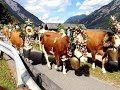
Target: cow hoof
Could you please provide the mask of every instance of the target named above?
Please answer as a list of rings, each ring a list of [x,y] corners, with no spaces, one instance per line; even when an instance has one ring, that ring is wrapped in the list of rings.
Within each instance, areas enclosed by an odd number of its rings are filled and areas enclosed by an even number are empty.
[[[95,69],[95,63],[92,64],[92,69]]]
[[[66,76],[67,75],[66,71],[63,71],[63,75]]]
[[[58,66],[56,65],[53,67],[57,70],[58,70]]]
[[[67,75],[66,70],[64,71],[63,69],[63,75]]]
[[[25,58],[25,60],[29,63],[30,63],[28,58]]]
[[[50,70],[53,68],[49,67],[47,68]]]
[[[50,70],[53,68],[49,67],[47,68]]]
[[[66,77],[68,75],[66,74],[62,74]]]
[[[102,73],[105,74],[106,72],[105,68],[102,68]]]
[[[28,61],[32,64],[34,62],[31,60]]]

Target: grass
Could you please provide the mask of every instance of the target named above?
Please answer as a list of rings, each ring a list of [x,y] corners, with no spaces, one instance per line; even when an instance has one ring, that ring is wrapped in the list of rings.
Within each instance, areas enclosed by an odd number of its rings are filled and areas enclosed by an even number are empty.
[[[33,48],[37,50],[40,50],[39,45],[38,43],[33,43]]]
[[[3,59],[0,59],[0,86],[4,87],[10,90],[15,90],[16,86],[15,82],[12,78],[12,77],[11,73],[7,64],[7,61]]]
[[[91,67],[92,67],[91,63],[87,63],[86,65],[88,66],[87,69],[88,69],[89,66],[89,72],[88,70],[90,76],[94,77],[100,80],[105,81],[105,82],[110,84],[116,87],[119,87],[120,89],[120,71],[110,72],[106,71],[108,72],[105,74],[102,73],[101,68],[102,67],[97,66],[96,65],[96,69],[93,70]],[[84,68],[85,64],[82,63],[81,62],[80,67],[84,67],[80,69],[84,69],[85,70],[81,70],[86,73],[87,71],[85,66]],[[35,48],[37,50],[39,50],[39,44],[35,43],[33,44],[33,48]],[[99,65],[101,66],[101,64]]]
[[[90,76],[94,77],[100,80],[112,85],[116,87],[120,88],[120,71],[108,72],[108,70],[106,74],[104,74],[102,73],[101,68],[102,67],[95,66],[97,67],[93,70],[91,67],[93,66],[89,63],[86,64],[89,66],[89,72]],[[81,63],[80,67],[83,67],[84,65],[85,64]]]

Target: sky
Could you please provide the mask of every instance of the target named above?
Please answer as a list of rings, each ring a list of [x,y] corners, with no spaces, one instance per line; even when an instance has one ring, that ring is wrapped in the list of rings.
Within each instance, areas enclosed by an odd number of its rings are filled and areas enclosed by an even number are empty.
[[[45,23],[63,23],[70,17],[77,15],[85,14],[89,15],[92,12],[107,4],[111,2],[113,0],[13,0],[17,2],[22,6],[28,11],[37,17]]]

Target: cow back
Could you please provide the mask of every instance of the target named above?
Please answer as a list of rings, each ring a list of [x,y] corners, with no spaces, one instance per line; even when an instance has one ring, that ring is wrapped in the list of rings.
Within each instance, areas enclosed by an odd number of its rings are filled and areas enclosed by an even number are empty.
[[[18,32],[18,31],[14,29],[14,31],[13,29],[10,37],[10,39],[11,43],[19,50],[22,46],[23,48],[23,40],[20,36],[20,32]]]
[[[46,51],[47,51],[48,54],[50,50],[51,52],[51,50],[55,53],[59,53],[61,55],[65,55],[63,54],[67,53],[67,49],[69,44],[69,37],[67,36],[62,37],[62,34],[60,34],[56,32],[52,32],[48,31],[49,32],[45,32],[42,37],[41,42],[44,46]]]
[[[98,51],[103,49],[103,42],[104,38],[107,33],[105,31],[99,30],[85,30],[84,32],[87,38],[86,46],[88,50],[93,51],[95,51],[97,54]]]
[[[8,28],[6,27],[4,27],[2,31],[3,31],[3,33],[6,37],[10,37],[7,35],[9,35]]]

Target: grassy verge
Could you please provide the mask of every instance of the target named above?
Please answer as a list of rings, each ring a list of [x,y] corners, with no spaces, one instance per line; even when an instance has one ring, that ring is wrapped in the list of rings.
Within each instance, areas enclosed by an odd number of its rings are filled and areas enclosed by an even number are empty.
[[[10,90],[15,90],[16,86],[15,82],[12,78],[11,74],[9,73],[11,73],[8,67],[6,60],[2,59],[0,59],[0,86],[2,86],[8,88]]]
[[[93,70],[91,67],[93,66],[89,63],[86,64],[89,66],[89,75],[94,77],[105,82],[110,84],[116,87],[119,87],[120,89],[120,72],[118,71],[110,72],[106,71],[108,72],[105,74],[102,73],[101,68],[102,67],[95,66],[97,67]],[[82,62],[80,67],[83,67],[84,65]]]
[[[39,45],[38,43],[33,43],[33,48],[37,50],[40,50]]]

